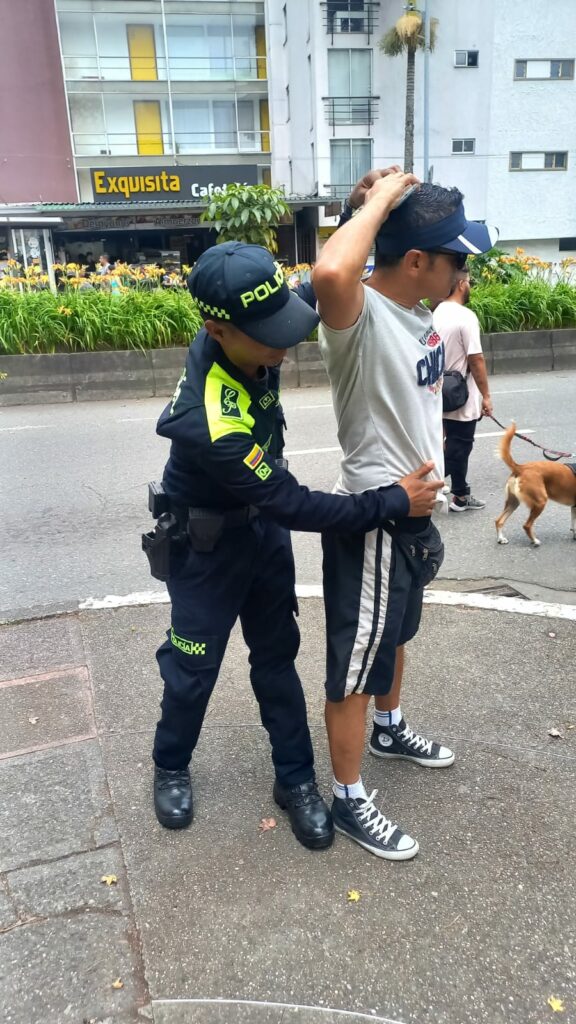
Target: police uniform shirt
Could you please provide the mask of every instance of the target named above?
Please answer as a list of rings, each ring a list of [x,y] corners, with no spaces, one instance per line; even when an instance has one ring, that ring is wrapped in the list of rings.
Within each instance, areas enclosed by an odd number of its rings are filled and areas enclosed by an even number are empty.
[[[279,369],[264,370],[260,379],[250,379],[229,361],[216,341],[202,328],[190,346],[185,368],[171,403],[164,410],[157,424],[157,433],[172,440],[170,455],[163,477],[164,488],[175,505],[223,510],[254,506],[264,515],[289,528],[313,531],[334,529],[346,531],[372,529],[382,518],[382,496],[374,493],[346,499],[310,490],[302,485],[283,467],[276,463],[283,450],[283,416],[279,398]],[[386,490],[386,515],[391,518],[407,515],[409,504],[406,492],[397,485]]]

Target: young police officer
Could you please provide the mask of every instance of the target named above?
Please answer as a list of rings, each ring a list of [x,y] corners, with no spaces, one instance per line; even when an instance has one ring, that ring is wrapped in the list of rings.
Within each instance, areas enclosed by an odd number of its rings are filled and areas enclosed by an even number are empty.
[[[295,573],[289,530],[368,531],[390,517],[427,514],[433,505],[435,486],[422,480],[432,467],[429,463],[394,485],[351,496],[327,495],[300,486],[283,461],[283,416],[279,401],[279,366],[287,350],[307,337],[319,320],[314,310],[286,285],[281,268],[266,249],[231,241],[209,249],[199,258],[188,284],[206,322],[190,346],[185,369],[173,399],[161,415],[156,431],[173,442],[162,481],[171,512],[180,527],[172,546],[168,588],[172,604],[172,623],[167,640],[156,653],[165,689],[154,743],[156,816],[168,828],[186,828],[193,816],[189,766],[232,627],[239,616],[250,654],[251,682],[270,741],[275,772],[274,799],[288,813],[295,836],[308,848],[328,847],[334,838],[331,815],[317,789],[302,686],[294,665],[299,646],[299,632],[295,620]]]

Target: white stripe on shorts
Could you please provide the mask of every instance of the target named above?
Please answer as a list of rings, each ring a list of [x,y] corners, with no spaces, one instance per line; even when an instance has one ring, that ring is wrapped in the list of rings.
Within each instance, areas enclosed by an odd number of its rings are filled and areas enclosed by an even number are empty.
[[[364,555],[357,629],[347,674],[345,695],[363,692],[369,672],[376,656],[381,641],[385,623],[389,591],[389,579],[391,560],[392,538],[386,531],[375,530],[365,535]],[[380,564],[380,599],[376,607],[376,585],[377,581],[376,556],[378,537],[378,532],[382,532],[382,552]],[[371,639],[376,618],[376,629],[372,644]],[[367,649],[368,653],[364,670],[362,669]]]

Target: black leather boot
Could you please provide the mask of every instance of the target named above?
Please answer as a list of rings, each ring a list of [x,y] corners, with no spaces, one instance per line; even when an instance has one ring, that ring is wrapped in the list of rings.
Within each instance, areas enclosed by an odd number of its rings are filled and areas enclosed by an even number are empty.
[[[188,768],[180,770],[166,770],[155,766],[154,777],[154,803],[157,820],[165,827],[172,829],[179,829],[187,827],[193,819],[193,806],[190,773]]]
[[[313,780],[294,786],[284,787],[276,780],[273,791],[273,797],[278,806],[287,811],[290,819],[292,830],[299,841],[305,846],[311,849],[321,849],[329,847],[332,843],[334,838],[334,829],[331,812],[321,796],[316,784]]]

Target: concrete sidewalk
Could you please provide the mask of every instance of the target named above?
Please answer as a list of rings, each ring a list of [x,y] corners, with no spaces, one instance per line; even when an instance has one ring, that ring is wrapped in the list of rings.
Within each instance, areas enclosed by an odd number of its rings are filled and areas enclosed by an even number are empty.
[[[398,762],[386,766],[367,756],[363,774],[368,787],[378,787],[383,809],[419,838],[421,853],[405,865],[381,862],[338,835],[331,851],[312,853],[299,846],[272,800],[269,748],[248,683],[246,652],[239,632],[234,633],[194,762],[196,820],[187,832],[169,833],[157,824],[152,810],[150,749],[160,693],[154,653],[168,623],[167,605],[74,614],[1,627],[0,721],[0,999],[2,1024],[304,1024],[353,1024],[365,1019],[412,1024],[574,1024],[576,1020],[575,770],[576,766],[575,623],[475,609],[428,606],[408,664],[403,706],[412,725],[453,745],[458,759],[450,770],[433,772]],[[328,794],[330,777],[323,721],[323,612],[320,600],[301,601],[302,648],[299,663],[307,694],[321,787]],[[278,826],[261,834],[258,822],[273,814]],[[350,889],[360,892],[359,902],[347,901]]]

